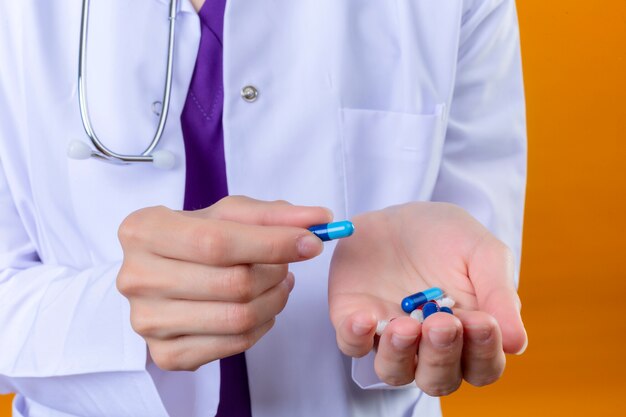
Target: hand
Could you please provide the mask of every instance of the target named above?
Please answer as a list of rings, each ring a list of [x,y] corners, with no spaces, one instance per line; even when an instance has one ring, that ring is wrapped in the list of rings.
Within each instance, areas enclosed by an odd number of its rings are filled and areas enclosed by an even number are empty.
[[[338,345],[345,354],[354,357],[366,355],[374,346],[376,322],[393,318],[378,341],[374,368],[381,380],[391,385],[403,385],[414,381],[426,393],[433,396],[446,395],[455,391],[464,379],[478,387],[494,382],[501,376],[505,365],[505,353],[517,353],[524,349],[527,338],[520,315],[520,303],[513,281],[514,263],[509,249],[462,209],[449,204],[420,202],[407,204],[361,215],[353,219],[355,226],[354,236],[339,242],[332,259],[329,288],[330,315],[336,331]],[[401,310],[400,303],[404,297],[431,287],[440,287],[457,302],[453,314],[439,313],[429,316],[422,325]]]
[[[173,211],[163,207],[142,209],[130,215],[119,228],[119,237],[124,253],[124,260],[117,279],[118,290],[130,300],[132,326],[147,342],[152,359],[160,368],[168,370],[194,370],[208,362],[242,352],[257,342],[274,324],[275,316],[281,312],[294,285],[294,275],[288,272],[288,263],[310,259],[320,254],[323,248],[322,242],[305,228],[311,225],[332,221],[332,214],[325,208],[294,206],[284,202],[264,202],[242,197],[227,197],[209,208],[193,212]]]

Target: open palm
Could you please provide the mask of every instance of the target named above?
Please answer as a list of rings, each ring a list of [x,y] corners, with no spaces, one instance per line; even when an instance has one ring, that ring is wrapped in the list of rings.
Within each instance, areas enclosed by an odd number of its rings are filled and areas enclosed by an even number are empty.
[[[463,378],[478,386],[497,380],[504,367],[504,353],[515,353],[523,348],[526,338],[519,312],[520,306],[513,280],[513,260],[509,250],[464,210],[450,204],[421,202],[407,204],[361,215],[353,219],[356,228],[354,236],[339,243],[333,257],[329,287],[330,315],[337,332],[338,344],[344,353],[358,358],[371,350],[375,342],[374,332],[377,321],[396,318],[381,337],[376,359],[376,371],[383,381],[396,385],[416,381],[421,388],[433,395],[443,395],[455,390]],[[435,286],[441,288],[456,301],[455,316],[437,314],[428,319],[422,326],[401,310],[400,301],[408,295]]]

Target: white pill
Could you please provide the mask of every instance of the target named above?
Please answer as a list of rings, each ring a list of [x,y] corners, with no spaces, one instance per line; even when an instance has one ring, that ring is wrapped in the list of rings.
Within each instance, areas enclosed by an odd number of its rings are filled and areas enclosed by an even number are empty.
[[[445,297],[440,300],[438,300],[438,303],[440,307],[446,307],[450,308],[454,307],[455,303],[455,301],[451,298],[449,297]]]
[[[411,311],[410,317],[414,319],[419,321],[421,324],[424,320],[424,318],[422,310],[418,309],[417,309],[412,312]]]
[[[389,323],[389,321],[385,320],[379,320],[376,329],[376,334],[379,336],[381,336],[384,331],[386,327]]]

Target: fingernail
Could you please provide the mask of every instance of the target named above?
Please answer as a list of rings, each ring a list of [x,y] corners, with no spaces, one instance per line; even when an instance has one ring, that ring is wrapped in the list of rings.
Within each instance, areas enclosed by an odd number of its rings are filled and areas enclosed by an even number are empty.
[[[310,258],[316,256],[319,252],[321,242],[319,238],[312,234],[307,234],[297,239],[297,246],[298,254],[303,258]]]
[[[417,339],[416,335],[411,336],[407,336],[394,333],[391,337],[391,342],[394,347],[399,350],[406,349],[415,343]]]
[[[525,335],[525,341],[522,347],[516,354],[517,355],[522,355],[526,350],[528,346],[528,336],[525,330],[524,329]]]
[[[354,322],[352,325],[352,332],[358,336],[363,336],[369,333],[372,329],[372,325],[358,322]]]
[[[457,336],[457,328],[453,327],[436,327],[430,329],[429,333],[429,337],[431,342],[434,346],[442,348],[450,346],[455,340]]]

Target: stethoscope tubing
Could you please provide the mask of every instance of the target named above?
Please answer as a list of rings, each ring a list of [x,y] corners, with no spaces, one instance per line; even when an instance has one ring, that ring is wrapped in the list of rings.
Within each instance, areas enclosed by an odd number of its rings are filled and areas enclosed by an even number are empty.
[[[166,125],[170,105],[173,71],[173,63],[175,48],[175,38],[176,16],[178,5],[178,0],[170,0],[169,15],[169,29],[166,76],[161,109],[158,125],[152,140],[147,148],[139,155],[129,155],[116,153],[104,145],[95,132],[89,114],[87,99],[86,76],[89,10],[90,0],[83,0],[80,34],[78,75],[78,90],[80,113],[83,126],[87,135],[96,149],[92,151],[91,156],[109,162],[119,164],[125,164],[137,162],[153,162],[152,153],[160,142]]]

